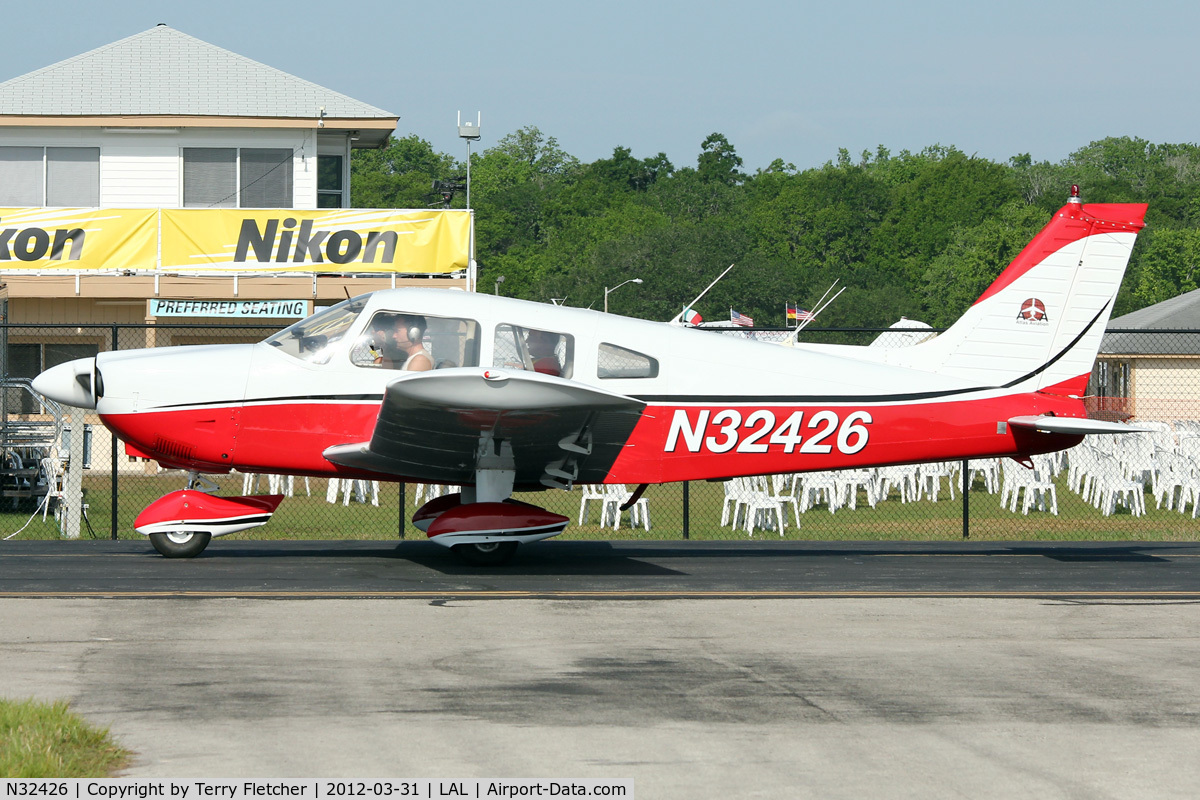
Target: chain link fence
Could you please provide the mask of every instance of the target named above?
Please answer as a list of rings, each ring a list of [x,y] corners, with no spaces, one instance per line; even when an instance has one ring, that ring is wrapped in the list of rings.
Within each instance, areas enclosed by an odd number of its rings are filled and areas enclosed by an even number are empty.
[[[698,539],[923,540],[971,538],[993,540],[1195,540],[1200,527],[1195,515],[1200,492],[1200,331],[1108,331],[1088,392],[1088,413],[1098,418],[1135,421],[1152,432],[1091,438],[1067,452],[1035,458],[1029,470],[1009,458],[651,486],[623,512],[636,486],[585,486],[520,495],[522,499],[572,518],[563,539]],[[276,331],[277,327],[218,325],[94,325],[42,326],[0,325],[1,370],[0,537],[57,538],[62,535],[61,479],[70,438],[77,435],[69,415],[56,413],[29,390],[29,379],[53,365],[105,351],[169,345],[256,342]],[[271,523],[231,538],[272,539],[393,539],[424,536],[406,521],[419,506],[446,487],[233,473],[214,477],[222,495],[281,493],[287,495]],[[129,455],[93,414],[83,418],[83,538],[137,538],[132,521],[143,508],[166,493],[185,487],[187,475]],[[802,341],[867,345],[892,329],[806,329]],[[727,333],[774,341],[788,338],[788,331],[736,329]]]

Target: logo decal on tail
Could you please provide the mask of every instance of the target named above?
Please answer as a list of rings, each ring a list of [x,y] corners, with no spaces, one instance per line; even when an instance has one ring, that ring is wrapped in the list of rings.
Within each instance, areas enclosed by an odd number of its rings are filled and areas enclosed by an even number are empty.
[[[1019,312],[1018,319],[1024,322],[1037,323],[1049,323],[1044,303],[1040,300],[1036,298],[1030,298],[1025,300],[1022,304]]]

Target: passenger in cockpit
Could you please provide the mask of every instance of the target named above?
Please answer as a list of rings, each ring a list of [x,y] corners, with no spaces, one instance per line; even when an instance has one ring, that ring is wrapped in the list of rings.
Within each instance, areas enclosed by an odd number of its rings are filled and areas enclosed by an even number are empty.
[[[535,371],[541,373],[558,377],[562,375],[562,367],[555,352],[561,338],[559,334],[541,330],[532,329],[527,332],[526,343]]]

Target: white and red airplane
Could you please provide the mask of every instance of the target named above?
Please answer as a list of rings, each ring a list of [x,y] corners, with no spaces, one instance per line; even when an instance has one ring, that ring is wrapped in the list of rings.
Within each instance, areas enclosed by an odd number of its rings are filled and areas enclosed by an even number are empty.
[[[255,344],[198,346],[107,352],[54,367],[34,379],[34,389],[64,404],[94,409],[131,451],[192,473],[188,488],[166,495],[145,509],[134,524],[166,557],[195,556],[216,536],[264,524],[282,499],[278,496],[218,497],[202,487],[201,474],[237,471],[460,485],[463,491],[427,502],[412,519],[429,537],[476,563],[501,563],[521,544],[560,534],[568,518],[511,498],[513,492],[590,483],[650,484],[740,476],[998,456],[1021,458],[1076,445],[1085,434],[1128,432],[1130,427],[1087,419],[1082,396],[1146,206],[1141,204],[1084,204],[1074,195],[953,327],[930,341],[901,349],[799,344],[791,348],[599,312],[447,290],[395,289],[348,299]]]

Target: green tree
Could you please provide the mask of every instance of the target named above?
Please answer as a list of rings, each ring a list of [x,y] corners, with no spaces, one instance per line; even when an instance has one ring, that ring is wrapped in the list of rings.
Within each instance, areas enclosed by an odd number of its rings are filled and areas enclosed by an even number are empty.
[[[351,198],[354,206],[360,208],[424,208],[441,202],[432,191],[433,180],[449,180],[457,174],[460,166],[451,156],[434,151],[430,143],[414,135],[400,139],[390,138],[384,148],[353,150],[351,157]]]
[[[1118,315],[1163,301],[1200,287],[1200,228],[1177,228],[1143,231],[1137,247],[1140,256],[1127,275],[1114,315]]]
[[[716,182],[731,186],[739,184],[747,177],[739,171],[744,161],[737,155],[733,146],[723,134],[713,132],[703,141],[698,159],[698,172],[701,179],[706,182]]]
[[[946,250],[931,260],[923,275],[919,290],[922,299],[921,320],[936,327],[947,326],[959,318],[993,282],[1047,222],[1046,216],[1039,208],[1026,205],[1020,201],[1010,201],[986,218],[973,225],[964,224],[956,229]]]

